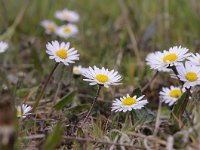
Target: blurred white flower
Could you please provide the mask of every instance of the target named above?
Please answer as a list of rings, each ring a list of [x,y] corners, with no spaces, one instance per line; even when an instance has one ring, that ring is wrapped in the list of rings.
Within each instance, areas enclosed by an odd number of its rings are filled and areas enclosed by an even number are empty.
[[[63,9],[65,10],[57,11],[56,10],[55,16],[56,18],[62,20],[63,21],[74,22],[78,22],[79,20],[79,14],[74,11],[69,10],[67,9]]]
[[[190,56],[189,52],[188,54],[188,49],[180,46],[179,47],[175,46],[169,49],[169,51],[164,50],[163,52],[158,52],[158,51],[154,53],[149,54],[146,59],[147,63],[151,68],[159,71],[168,72],[170,71],[168,67],[177,66],[183,62],[186,58]]]
[[[52,21],[47,20],[43,20],[41,23],[41,26],[45,28],[45,32],[48,34],[55,33],[56,29],[57,29],[57,25]]]
[[[78,34],[78,27],[76,25],[72,24],[66,24],[68,25],[63,25],[57,28],[56,33],[58,36],[62,37],[68,39],[66,38],[73,37]]]
[[[51,55],[48,57],[51,59],[55,59],[56,62],[61,62],[66,65],[69,65],[69,63],[73,63],[76,61],[74,60],[79,60],[79,56],[78,51],[74,48],[70,48],[70,44],[69,42],[65,43],[65,42],[60,43],[57,41],[51,41],[53,42],[49,42],[46,46],[47,50],[46,49],[47,54]]]
[[[191,63],[195,65],[200,66],[200,54],[198,53],[194,54],[192,54],[191,57],[188,58],[188,59]]]
[[[86,70],[84,71],[82,75],[86,77],[88,79],[84,79],[82,80],[91,82],[90,85],[96,85],[96,84],[104,86],[108,88],[110,84],[111,85],[119,85],[122,78],[118,73],[118,72],[113,70],[109,71],[109,70],[104,68],[104,67],[100,69],[95,66],[93,67],[95,68],[90,67]]]
[[[25,117],[31,113],[29,113],[32,109],[32,107],[25,104],[21,105],[23,106],[16,106],[17,113],[17,117],[21,118],[25,118]]]
[[[0,41],[0,53],[4,53],[7,49],[8,47],[8,43],[6,42]]]
[[[128,93],[127,96],[124,96],[119,99],[115,99],[113,102],[112,107],[112,111],[118,112],[120,111],[127,112],[125,111],[130,111],[134,109],[140,109],[144,107],[144,105],[145,105],[149,102],[145,99],[143,99],[144,97],[144,95],[137,98],[137,96],[130,97],[130,96]]]
[[[185,64],[185,66],[182,64],[178,66],[177,65],[178,76],[180,79],[180,80],[184,82],[183,88],[184,86],[184,88],[188,88],[198,85],[200,85],[200,67],[196,66],[197,65],[192,65],[190,62],[186,61]]]
[[[164,102],[170,106],[172,106],[182,95],[185,91],[184,87],[183,89],[179,87],[170,86],[170,88],[164,87],[162,89],[159,94],[160,94],[160,98],[162,102]]]

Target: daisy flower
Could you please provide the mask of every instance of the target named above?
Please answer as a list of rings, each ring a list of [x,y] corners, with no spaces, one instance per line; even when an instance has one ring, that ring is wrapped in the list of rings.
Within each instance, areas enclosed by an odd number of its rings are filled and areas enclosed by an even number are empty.
[[[168,51],[164,50],[163,52],[157,52],[149,54],[146,59],[148,65],[153,69],[160,71],[169,72],[169,71],[168,67],[177,66],[189,56],[191,55],[188,53],[188,49],[180,46],[179,47],[175,46],[173,47],[171,47]]]
[[[63,21],[74,22],[78,22],[79,20],[79,14],[74,11],[69,10],[67,9],[63,9],[65,10],[57,11],[56,10],[55,16],[56,18],[62,20]]]
[[[143,99],[144,97],[144,95],[137,98],[137,96],[130,97],[130,96],[128,93],[127,96],[124,96],[119,99],[114,100],[113,104],[112,105],[112,111],[118,112],[120,111],[127,112],[125,111],[130,111],[134,109],[140,109],[145,106],[148,102],[148,101]]]
[[[0,42],[0,53],[2,53],[6,51],[8,47],[8,43],[1,41]]]
[[[41,22],[41,26],[44,27],[47,34],[50,34],[55,32],[57,28],[57,25],[53,22],[48,20],[44,20]]]
[[[78,65],[80,66],[73,66],[73,74],[76,75],[81,75],[82,73],[82,68],[83,70],[82,66]]]
[[[200,85],[200,68],[198,66],[194,65],[193,65],[189,62],[187,61],[185,64],[185,66],[182,64],[178,66],[177,67],[178,76],[180,80],[184,82],[183,88],[184,86],[184,88],[188,88],[198,85]]]
[[[69,25],[64,25],[57,28],[56,33],[58,36],[65,38],[73,37],[74,36],[78,33],[78,29],[76,25],[72,24],[67,24]]]
[[[49,42],[46,46],[47,50],[46,49],[46,53],[50,55],[49,58],[51,59],[55,59],[56,62],[61,62],[66,65],[69,65],[69,63],[73,63],[76,61],[74,60],[79,60],[79,56],[78,51],[74,48],[70,48],[70,44],[69,42],[65,43],[65,42],[60,43],[57,41],[51,41],[53,42]]]
[[[113,70],[109,71],[110,70],[103,68],[105,67],[101,68],[101,69],[95,66],[93,67],[95,68],[90,67],[86,70],[83,72],[83,76],[84,76],[88,79],[84,79],[82,80],[91,82],[90,85],[96,85],[96,84],[104,86],[107,88],[110,86],[108,85],[119,85],[122,78],[118,73],[118,72]]]
[[[170,106],[172,106],[182,95],[184,91],[185,93],[185,89],[183,87],[183,89],[179,87],[170,86],[170,88],[164,87],[162,89],[159,94],[160,94],[160,98],[162,101],[163,102],[164,102]]]
[[[24,118],[31,113],[27,113],[29,112],[33,109],[29,106],[25,104],[21,105],[23,106],[18,106],[16,107],[17,113],[17,117],[19,118],[23,117],[21,118]]]
[[[188,58],[188,59],[191,63],[195,65],[200,66],[200,54],[198,53],[194,54],[192,54],[191,57]]]

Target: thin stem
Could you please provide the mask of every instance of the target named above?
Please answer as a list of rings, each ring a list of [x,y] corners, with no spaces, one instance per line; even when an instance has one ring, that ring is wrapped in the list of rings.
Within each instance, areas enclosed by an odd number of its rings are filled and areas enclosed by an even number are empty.
[[[157,71],[146,85],[142,88],[142,92],[146,91],[148,88],[149,87],[150,87],[153,82],[158,75],[159,72]]]
[[[80,127],[81,128],[84,126],[88,119],[91,113],[95,103],[96,103],[98,97],[101,89],[102,87],[102,85],[98,85],[98,91],[97,89],[96,95],[89,110],[83,122]]]
[[[167,68],[171,69],[172,69],[172,70],[181,84],[183,85],[184,84],[183,80],[182,82],[178,76],[179,73],[178,72],[175,66],[170,66]]]
[[[36,97],[34,106],[33,107],[33,112],[35,112],[36,108],[38,105],[40,101],[40,100],[43,96],[46,88],[50,80],[53,75],[54,72],[59,64],[60,63],[56,63],[54,67],[49,75],[47,79],[44,83],[45,84],[41,84],[38,88],[38,93]]]

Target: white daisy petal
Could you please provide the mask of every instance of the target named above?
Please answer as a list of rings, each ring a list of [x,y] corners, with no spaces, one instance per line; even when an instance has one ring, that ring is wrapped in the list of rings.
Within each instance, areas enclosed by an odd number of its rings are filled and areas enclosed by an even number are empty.
[[[173,47],[171,47],[168,51],[164,50],[163,52],[156,51],[158,52],[151,53],[147,56],[146,60],[148,65],[153,69],[164,72],[170,72],[170,69],[167,67],[173,66],[177,66],[188,57],[191,55],[188,53],[188,49],[180,46],[179,47],[175,46]]]
[[[41,23],[41,26],[46,30],[44,31],[48,34],[56,33],[55,32],[57,29],[57,25],[52,21],[47,20],[43,20]]]
[[[65,10],[57,11],[56,10],[55,16],[56,18],[62,20],[63,21],[74,22],[78,22],[79,20],[79,14],[74,11],[69,10],[67,9],[63,9]]]
[[[61,62],[65,65],[69,65],[69,63],[73,63],[76,61],[74,60],[79,60],[79,56],[78,51],[74,49],[74,51],[69,52],[70,47],[69,49],[70,44],[68,43],[66,43],[62,42],[61,44],[57,41],[51,41],[53,42],[49,42],[46,46],[46,50],[47,48],[46,53],[51,56],[49,56],[50,59],[54,59],[57,62]]]
[[[1,41],[0,42],[0,53],[4,53],[7,49],[8,47],[8,43]]]
[[[170,88],[164,87],[162,89],[159,94],[160,94],[160,100],[165,103],[169,105],[170,106],[176,103],[176,102],[182,95],[185,90],[185,89],[178,87],[170,86]]]
[[[120,111],[127,112],[125,111],[130,111],[134,109],[140,109],[144,107],[144,105],[145,105],[149,102],[146,100],[142,100],[144,96],[144,95],[140,97],[137,98],[137,96],[130,97],[127,93],[127,96],[124,96],[119,99],[121,100],[115,99],[113,102],[111,109],[112,111],[116,111],[116,112]]]
[[[17,117],[22,118],[26,118],[26,116],[30,114],[31,113],[29,113],[32,109],[33,108],[25,104],[21,105],[23,106],[16,106],[17,116]]]
[[[112,71],[107,70],[109,69],[101,68],[102,69],[95,67],[97,66],[92,67],[94,68],[90,67],[89,68],[84,70],[83,72],[82,70],[82,75],[86,77],[88,79],[83,79],[84,81],[88,81],[94,83],[104,86],[107,88],[110,86],[108,85],[116,85],[120,84],[119,82],[121,81],[121,77],[122,76],[118,75],[118,71],[117,73],[112,70]],[[115,74],[115,76],[112,75]]]
[[[198,85],[200,85],[200,67],[195,65],[188,61],[186,61],[185,64],[185,66],[182,64],[178,66],[177,67],[178,76],[180,80],[184,82],[183,88],[184,86],[184,88],[188,88]]]

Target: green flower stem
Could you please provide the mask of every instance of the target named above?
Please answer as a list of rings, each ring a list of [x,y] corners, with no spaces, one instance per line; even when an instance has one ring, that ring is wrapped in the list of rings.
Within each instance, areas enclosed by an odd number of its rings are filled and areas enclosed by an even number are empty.
[[[98,97],[102,87],[102,85],[98,85],[98,89],[96,93],[96,95],[89,110],[83,122],[80,127],[81,128],[84,126],[88,119],[91,114],[93,108],[95,103],[96,103]]]
[[[55,71],[59,64],[60,63],[56,63],[54,67],[48,77],[44,84],[39,86],[38,91],[38,93],[36,97],[34,107],[33,105],[33,110],[31,111],[35,112],[38,105],[40,101],[44,94],[46,88],[50,80],[53,75],[54,71]]]

